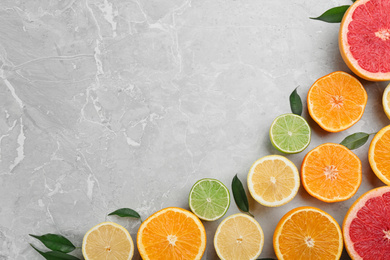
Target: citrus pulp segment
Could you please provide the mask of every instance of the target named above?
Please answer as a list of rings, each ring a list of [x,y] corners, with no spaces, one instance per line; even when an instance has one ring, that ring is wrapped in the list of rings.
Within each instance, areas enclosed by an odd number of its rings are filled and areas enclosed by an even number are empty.
[[[382,100],[383,106],[385,113],[390,120],[390,83],[386,88],[384,92]]]
[[[274,207],[280,206],[286,204],[294,198],[298,191],[300,183],[299,172],[295,165],[285,157],[277,155],[269,155],[271,156],[266,156],[256,161],[251,167],[247,177],[248,187],[251,195],[256,201],[265,206]]]
[[[134,247],[132,239],[128,231],[122,226],[112,222],[104,222],[95,226],[88,231],[85,235],[83,239],[82,250],[83,257],[87,260],[96,260],[103,259],[112,260],[119,259],[128,260],[132,258],[134,251]]]
[[[390,222],[389,218],[390,214],[390,187],[386,186],[371,190],[359,197],[350,208],[344,219],[343,226],[343,235],[346,249],[352,259],[390,259]]]
[[[303,186],[309,194],[324,202],[335,202],[347,200],[355,194],[361,184],[362,176],[362,168],[360,159],[350,150],[343,145],[331,143],[325,143],[311,150],[304,158],[301,168],[301,177]]]
[[[230,205],[230,195],[229,191],[223,183],[215,179],[206,178],[200,180],[194,184],[190,192],[189,197],[189,204],[191,211],[201,219],[208,221],[213,221],[218,219],[222,217],[227,211]]]
[[[341,255],[343,247],[343,243],[341,230],[334,218],[327,213],[317,208],[311,207],[299,207],[288,212],[278,223],[273,236],[273,243],[276,256],[280,260],[294,260],[298,259],[313,260],[317,260],[322,259],[326,260],[339,259]]]
[[[390,55],[388,55],[390,51],[390,21],[387,16],[390,12],[390,5],[388,0],[359,0],[354,3],[346,12],[341,23],[339,33],[339,47],[341,55],[348,66],[355,74],[364,79],[375,81],[383,81],[390,80]]]
[[[256,259],[260,254],[262,250],[264,242],[264,235],[261,227],[259,224],[254,218],[242,213],[237,213],[226,218],[219,224],[214,237],[214,246],[219,258],[223,260],[247,260]]]
[[[309,145],[311,136],[311,130],[308,124],[304,118],[300,116],[293,114],[284,114],[277,117],[273,122],[270,128],[270,138],[272,143],[275,148],[284,153],[298,153],[302,151]]]
[[[340,132],[350,127],[360,120],[364,112],[367,101],[367,94],[361,83],[354,77],[344,72],[336,71],[318,79],[312,86],[309,91],[307,97],[308,111],[315,122],[323,129],[330,132]]]
[[[390,186],[390,124],[380,130],[374,137],[370,144],[368,156],[369,162],[373,171],[380,180],[386,184]]]
[[[192,213],[184,209],[173,207],[169,207],[161,210],[153,214],[141,224],[137,234],[137,246],[143,260],[157,259],[166,260],[186,259],[190,260],[195,259],[201,259],[206,247],[206,234],[205,229],[201,221]]]

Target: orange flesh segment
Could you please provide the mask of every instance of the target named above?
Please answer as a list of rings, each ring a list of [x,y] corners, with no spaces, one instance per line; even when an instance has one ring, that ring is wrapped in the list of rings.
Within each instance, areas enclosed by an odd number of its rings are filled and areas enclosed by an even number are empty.
[[[387,130],[377,142],[375,146],[374,159],[377,168],[381,173],[387,180],[390,180],[390,130]]]

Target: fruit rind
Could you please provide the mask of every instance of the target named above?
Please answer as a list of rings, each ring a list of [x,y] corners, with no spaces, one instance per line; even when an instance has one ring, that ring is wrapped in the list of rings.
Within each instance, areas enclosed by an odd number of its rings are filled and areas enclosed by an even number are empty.
[[[142,223],[138,231],[137,236],[137,247],[140,254],[143,260],[150,260],[150,259],[144,249],[142,241],[142,233],[147,224],[156,217],[168,211],[175,211],[186,215],[191,218],[196,222],[198,227],[200,228],[201,234],[201,240],[202,242],[200,247],[201,249],[198,254],[194,260],[200,260],[202,257],[206,248],[206,243],[207,241],[205,228],[200,220],[196,215],[189,211],[181,208],[175,207],[170,207],[159,210],[150,216],[143,222]]]
[[[389,83],[385,90],[383,94],[382,101],[383,106],[385,114],[386,114],[389,119],[390,119],[390,106],[389,102],[390,103],[387,99],[387,98],[390,94],[390,85]]]
[[[384,134],[388,131],[390,131],[390,125],[388,125],[380,130],[374,137],[371,142],[369,149],[368,156],[369,162],[372,169],[375,174],[381,181],[387,185],[390,185],[390,179],[387,179],[380,171],[377,167],[376,164],[374,156],[374,153],[376,144]],[[390,153],[390,149],[389,147],[389,151]]]
[[[273,245],[275,252],[276,255],[279,260],[283,260],[284,258],[282,252],[280,251],[279,244],[279,238],[281,234],[282,229],[287,220],[297,213],[303,211],[313,211],[321,214],[329,219],[335,226],[339,235],[339,243],[338,254],[335,259],[340,259],[342,253],[343,245],[343,241],[341,229],[336,220],[329,214],[322,210],[318,208],[307,206],[302,206],[304,207],[299,207],[292,210],[285,214],[278,223],[275,229],[273,237]]]
[[[382,186],[384,187],[379,187],[366,192],[366,193],[362,194],[351,206],[346,214],[342,225],[343,237],[344,239],[345,247],[350,257],[355,260],[356,259],[362,259],[354,249],[352,240],[350,239],[349,232],[349,228],[351,223],[356,216],[357,212],[362,208],[369,199],[380,196],[387,192],[390,192],[390,187],[388,186]]]
[[[227,217],[220,223],[215,233],[214,238],[214,245],[218,244],[217,243],[217,239],[218,235],[220,232],[222,227],[227,220],[237,217],[244,217],[246,218],[256,225],[261,234],[262,239],[258,253],[254,258],[255,259],[260,255],[263,248],[264,242],[264,234],[262,229],[259,223],[252,217],[246,214],[240,213],[236,213],[238,214],[234,214]],[[215,246],[215,249],[219,259],[224,260],[229,260],[224,258],[219,250],[219,248]]]
[[[205,179],[198,180],[192,187],[188,198],[189,206],[192,212],[200,219],[206,221],[214,221],[219,219],[225,215],[228,210],[230,206],[230,193],[226,186],[220,181],[216,179],[210,178],[203,178]],[[199,183],[203,182],[204,181],[213,181],[218,183],[224,188],[228,195],[228,205],[225,210],[221,215],[211,219],[206,218],[198,215],[193,208],[191,201],[191,195],[194,189]]]
[[[132,239],[127,229],[120,225],[116,223],[107,221],[108,222],[103,222],[96,225],[89,229],[85,235],[84,234],[82,245],[82,253],[85,259],[87,260],[89,259],[85,250],[87,250],[85,248],[87,244],[87,239],[89,234],[97,229],[102,226],[107,225],[111,225],[122,230],[126,235],[128,237],[131,244],[131,251],[128,260],[132,259],[134,252],[134,244]]]
[[[250,169],[247,177],[247,181],[248,189],[252,197],[259,203],[264,206],[272,207],[276,207],[284,205],[291,201],[296,195],[299,189],[300,185],[299,171],[298,170],[294,163],[290,161],[290,160],[283,156],[277,155],[270,155],[262,157],[254,162]],[[287,197],[277,203],[270,203],[266,201],[256,194],[251,179],[252,178],[254,173],[254,169],[258,164],[263,162],[267,160],[280,160],[287,164],[293,171],[296,175],[297,177],[295,180],[296,182],[293,190],[290,196]]]

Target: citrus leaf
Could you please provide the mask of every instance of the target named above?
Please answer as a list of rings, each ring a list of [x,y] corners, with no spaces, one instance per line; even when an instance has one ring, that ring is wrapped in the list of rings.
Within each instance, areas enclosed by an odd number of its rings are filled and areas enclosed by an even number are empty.
[[[75,247],[68,239],[61,235],[53,234],[47,234],[40,236],[29,234],[30,236],[35,238],[39,240],[48,248],[54,251],[58,251],[60,252],[67,253],[72,252],[75,248]]]
[[[345,146],[346,147],[351,150],[356,149],[360,147],[366,143],[369,137],[369,134],[361,132],[359,132],[354,134],[353,134],[346,137],[340,144]]]
[[[129,217],[136,218],[140,219],[141,218],[139,214],[135,211],[129,208],[122,208],[108,214],[108,216],[112,215],[116,215],[120,217]]]
[[[234,199],[237,206],[241,211],[249,213],[249,205],[247,197],[241,181],[239,179],[236,174],[232,181],[232,190]]]
[[[302,101],[297,91],[298,86],[291,94],[289,98],[290,100],[290,105],[292,113],[296,114],[297,115],[301,116],[302,112]]]
[[[80,260],[80,259],[74,256],[70,255],[67,254],[62,252],[54,251],[45,252],[41,251],[35,247],[31,244],[30,244],[36,251],[46,259],[49,260]]]
[[[342,5],[344,6],[335,7],[328,10],[318,17],[312,18],[314,17],[310,17],[310,19],[318,20],[330,23],[340,23],[344,15],[344,14],[349,7],[351,5]]]

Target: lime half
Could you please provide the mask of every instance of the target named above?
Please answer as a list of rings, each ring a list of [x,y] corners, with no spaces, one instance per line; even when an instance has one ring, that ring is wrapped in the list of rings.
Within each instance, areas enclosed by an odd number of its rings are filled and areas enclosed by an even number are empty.
[[[223,183],[215,179],[206,178],[198,181],[194,184],[190,192],[189,197],[189,204],[191,211],[201,219],[208,221],[213,221],[218,219],[225,215],[230,205],[230,195],[229,191]]]
[[[270,138],[272,143],[275,148],[284,153],[298,153],[302,151],[309,145],[311,137],[311,131],[309,126],[307,122],[303,117],[293,114],[284,114],[277,117],[273,122],[270,129]]]

